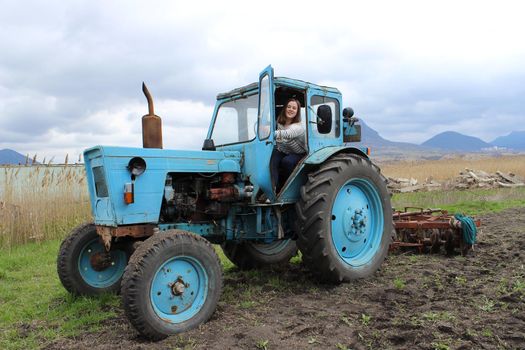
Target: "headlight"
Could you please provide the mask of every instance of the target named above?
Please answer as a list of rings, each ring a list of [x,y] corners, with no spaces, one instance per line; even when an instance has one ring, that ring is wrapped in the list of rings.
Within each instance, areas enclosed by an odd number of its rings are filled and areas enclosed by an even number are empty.
[[[141,175],[146,169],[146,163],[144,159],[139,157],[133,157],[128,164],[128,169],[131,173],[132,175],[137,176]]]

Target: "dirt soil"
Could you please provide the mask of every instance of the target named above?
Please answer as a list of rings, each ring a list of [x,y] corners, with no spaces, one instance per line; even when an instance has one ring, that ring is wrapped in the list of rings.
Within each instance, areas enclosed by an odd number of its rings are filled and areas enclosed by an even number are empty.
[[[150,342],[142,339],[127,321],[121,309],[117,310],[118,317],[108,320],[100,332],[83,334],[73,339],[61,339],[47,345],[45,349],[164,349],[168,348],[211,349],[462,349],[525,349],[525,207],[481,216],[483,227],[473,254],[469,257],[421,254],[407,252],[389,255],[381,270],[371,278],[334,287],[316,283],[301,264],[291,264],[287,270],[244,272],[233,269],[225,274],[225,289],[217,310],[211,320],[197,329],[159,342]]]

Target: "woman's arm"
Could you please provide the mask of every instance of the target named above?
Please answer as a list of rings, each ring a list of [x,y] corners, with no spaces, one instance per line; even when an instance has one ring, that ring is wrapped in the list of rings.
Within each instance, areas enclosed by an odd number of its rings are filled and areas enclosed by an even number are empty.
[[[276,130],[275,135],[277,140],[289,140],[297,138],[302,136],[305,134],[305,130],[300,123],[295,123],[290,125],[287,129],[282,129]]]

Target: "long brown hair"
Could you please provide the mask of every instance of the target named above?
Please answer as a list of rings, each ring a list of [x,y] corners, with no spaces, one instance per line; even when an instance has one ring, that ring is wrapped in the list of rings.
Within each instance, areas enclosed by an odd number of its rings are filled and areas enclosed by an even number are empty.
[[[300,122],[300,114],[301,106],[300,101],[294,98],[289,98],[283,108],[279,114],[277,121],[280,124],[285,125],[287,120],[286,113],[286,109],[289,103],[294,101],[297,105],[297,112],[291,123],[295,123]]]

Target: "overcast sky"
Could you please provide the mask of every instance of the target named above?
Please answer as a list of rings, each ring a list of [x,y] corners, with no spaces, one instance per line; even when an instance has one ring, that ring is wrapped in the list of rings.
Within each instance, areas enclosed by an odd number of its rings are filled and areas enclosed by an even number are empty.
[[[163,118],[164,147],[200,149],[208,127],[217,93],[256,81],[261,70],[271,63],[276,74],[340,88],[345,106],[353,106],[357,116],[389,140],[419,143],[442,131],[453,130],[489,141],[514,130],[525,130],[525,4],[519,1],[311,1],[209,1],[0,1],[0,147],[62,160],[66,152],[73,159],[85,148],[99,144],[141,147],[141,117],[148,112],[140,83],[146,82],[156,101],[156,114]]]

